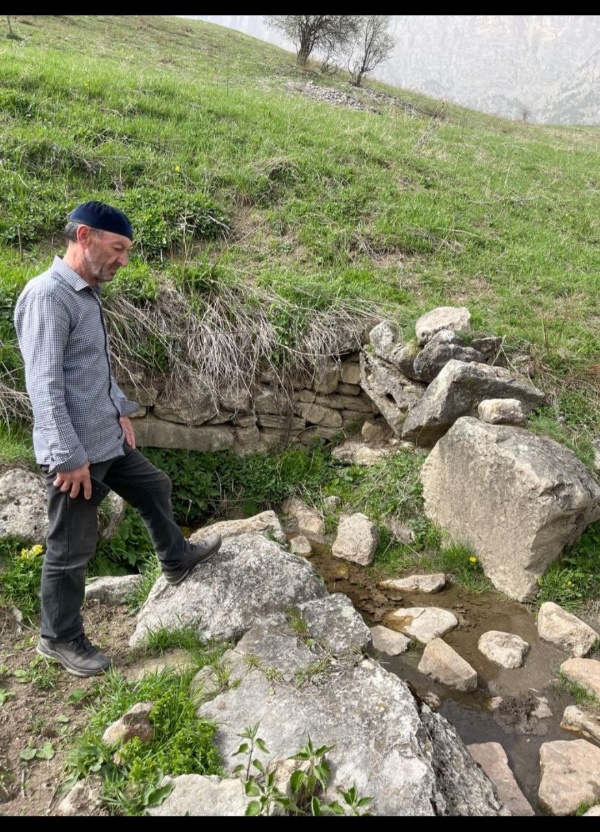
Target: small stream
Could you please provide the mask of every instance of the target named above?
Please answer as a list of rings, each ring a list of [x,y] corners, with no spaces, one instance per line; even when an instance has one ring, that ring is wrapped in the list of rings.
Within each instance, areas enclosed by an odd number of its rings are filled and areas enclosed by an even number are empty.
[[[496,742],[502,745],[517,783],[536,815],[548,815],[536,804],[540,778],[539,749],[543,743],[555,740],[573,740],[582,736],[561,728],[560,723],[565,708],[575,702],[559,681],[558,670],[569,655],[539,638],[534,614],[526,605],[511,601],[495,592],[472,594],[451,584],[437,594],[383,592],[369,577],[366,569],[336,558],[324,547],[308,558],[324,579],[330,592],[341,592],[348,596],[369,627],[384,622],[385,615],[398,607],[438,606],[453,612],[460,625],[443,637],[478,673],[478,687],[474,692],[464,693],[436,682],[417,669],[424,647],[413,641],[407,652],[397,656],[390,656],[372,649],[371,653],[386,669],[408,682],[419,697],[429,701],[432,694],[439,702],[437,709],[455,728],[465,744]],[[530,645],[523,667],[507,670],[489,661],[477,648],[479,636],[491,629],[517,634]],[[534,711],[540,698],[545,699],[552,716],[538,717]],[[503,698],[501,704],[494,708],[490,701],[497,697]]]

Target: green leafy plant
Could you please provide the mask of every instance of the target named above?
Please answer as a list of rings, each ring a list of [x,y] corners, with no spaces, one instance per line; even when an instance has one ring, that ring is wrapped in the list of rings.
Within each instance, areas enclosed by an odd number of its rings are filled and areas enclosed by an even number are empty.
[[[193,773],[206,774],[222,774],[222,765],[214,740],[216,726],[196,715],[194,699],[190,694],[191,679],[202,664],[215,662],[215,655],[205,648],[203,656],[181,673],[166,669],[136,681],[127,681],[115,673],[109,673],[99,682],[94,705],[87,728],[76,740],[67,760],[63,788],[64,792],[90,773],[97,773],[103,781],[103,800],[118,813],[126,815],[142,815],[147,807],[164,798],[169,790],[161,785],[164,771],[172,775]],[[141,742],[137,737],[123,743],[118,747],[118,759],[114,758],[114,749],[107,746],[102,739],[105,728],[140,700],[154,702],[150,717],[155,736],[150,742]]]
[[[533,605],[538,609],[541,604],[550,600],[572,613],[583,612],[587,603],[600,596],[600,574],[598,568],[598,553],[600,546],[600,521],[596,521],[585,529],[577,543],[565,549],[561,557],[549,566],[538,582],[539,590]]]
[[[316,748],[309,736],[303,748],[289,758],[300,764],[290,775],[287,783],[281,789],[276,783],[276,767],[267,767],[256,754],[257,750],[265,754],[269,753],[264,741],[258,734],[260,723],[254,723],[237,736],[244,740],[232,756],[245,755],[246,763],[235,767],[233,772],[242,778],[246,795],[251,798],[244,813],[249,816],[266,816],[278,813],[305,816],[321,816],[326,814],[343,815],[367,815],[366,808],[373,800],[359,795],[355,785],[346,790],[338,787],[342,801],[324,801],[323,797],[331,778],[331,770],[325,755],[334,747],[324,745]]]
[[[4,539],[0,544],[0,563],[2,567],[0,586],[0,602],[13,604],[28,622],[34,620],[40,609],[40,588],[42,565],[43,546],[39,543],[29,547],[23,547],[19,541],[14,539]]]

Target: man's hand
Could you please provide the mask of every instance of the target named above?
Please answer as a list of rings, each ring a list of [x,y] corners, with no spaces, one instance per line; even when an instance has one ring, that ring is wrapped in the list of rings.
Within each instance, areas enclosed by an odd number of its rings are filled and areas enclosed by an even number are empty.
[[[76,498],[79,494],[81,488],[83,488],[83,492],[85,499],[90,499],[92,493],[92,489],[89,470],[89,463],[85,463],[84,465],[77,469],[67,472],[58,472],[52,484],[64,493],[69,492],[72,499]]]
[[[136,446],[135,435],[131,421],[128,417],[122,416],[120,419],[120,423],[123,429],[126,443],[134,450]]]

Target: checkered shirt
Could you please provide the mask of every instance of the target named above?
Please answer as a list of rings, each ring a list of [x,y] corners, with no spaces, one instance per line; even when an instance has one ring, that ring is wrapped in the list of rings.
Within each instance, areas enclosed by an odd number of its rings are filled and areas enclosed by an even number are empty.
[[[74,470],[87,462],[94,463],[123,455],[124,434],[119,419],[136,411],[139,405],[128,400],[116,383],[111,372],[107,333],[103,316],[99,288],[92,288],[57,255],[50,268],[27,283],[16,302],[14,320],[20,349],[24,360],[27,391],[32,405],[34,419],[33,442],[37,462],[57,471],[64,472]]]

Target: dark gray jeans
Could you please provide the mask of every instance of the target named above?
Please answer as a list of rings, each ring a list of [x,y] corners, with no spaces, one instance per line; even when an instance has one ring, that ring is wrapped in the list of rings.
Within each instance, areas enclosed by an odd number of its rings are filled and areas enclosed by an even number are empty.
[[[87,568],[95,553],[98,535],[98,509],[83,498],[73,499],[52,485],[57,473],[43,468],[46,476],[49,526],[41,580],[41,637],[63,641],[71,640],[84,632],[81,610],[84,600]],[[189,546],[182,532],[174,520],[171,501],[172,485],[168,475],[156,467],[138,451],[124,444],[124,456],[90,465],[90,474],[101,480],[138,511],[145,524],[161,565],[180,563]]]

